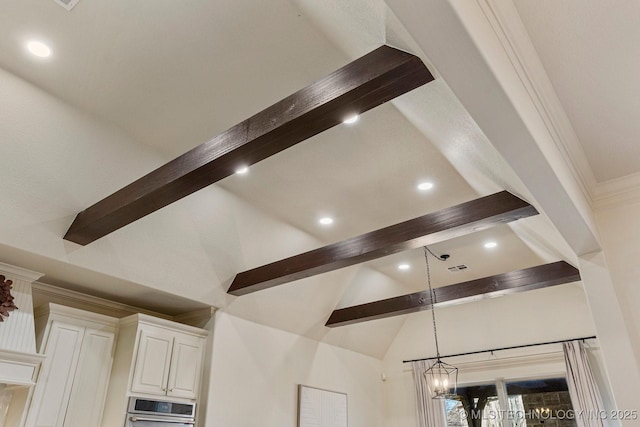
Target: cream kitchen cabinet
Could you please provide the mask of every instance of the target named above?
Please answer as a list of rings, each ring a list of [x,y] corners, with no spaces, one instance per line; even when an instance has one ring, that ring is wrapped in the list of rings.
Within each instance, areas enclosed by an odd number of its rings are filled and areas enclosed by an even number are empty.
[[[131,387],[131,392],[190,399],[196,399],[200,382],[204,345],[204,339],[199,336],[195,336],[179,331],[147,325],[141,325],[140,334]]]
[[[127,407],[128,398],[133,396],[155,398],[163,397],[167,400],[197,402],[203,369],[204,352],[208,331],[143,314],[137,314],[120,320],[118,342],[105,410],[103,427],[123,425]]]
[[[117,331],[118,319],[54,304],[50,304],[37,310],[35,314],[38,351],[46,356],[36,384],[27,415],[26,427],[53,427],[100,426],[113,358],[115,337]]]

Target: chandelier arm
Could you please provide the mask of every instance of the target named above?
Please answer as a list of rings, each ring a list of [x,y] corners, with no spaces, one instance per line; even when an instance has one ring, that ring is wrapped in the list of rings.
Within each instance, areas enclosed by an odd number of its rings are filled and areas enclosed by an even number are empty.
[[[433,327],[437,358],[437,362],[440,362],[440,356],[438,340],[437,331],[435,312],[435,308],[436,298],[435,294],[432,288],[430,268],[428,256],[430,252],[435,258],[437,258],[428,248],[427,246],[424,246],[424,253],[426,265],[428,285],[431,302],[431,308]]]

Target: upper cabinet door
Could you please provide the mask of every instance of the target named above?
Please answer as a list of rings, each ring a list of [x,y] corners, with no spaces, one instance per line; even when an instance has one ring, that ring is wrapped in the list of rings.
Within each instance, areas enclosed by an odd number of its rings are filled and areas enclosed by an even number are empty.
[[[85,332],[81,348],[79,362],[77,367],[76,374],[64,424],[65,427],[73,427],[77,426],[88,427],[100,427],[113,359],[114,337],[114,332],[88,328]]]
[[[192,399],[196,399],[199,389],[204,347],[204,338],[179,333],[175,335],[174,346],[167,392],[168,396]]]
[[[63,426],[66,410],[75,376],[85,329],[81,326],[69,325],[54,321],[52,324],[44,351],[46,358],[36,386],[26,425],[30,427],[59,427]]]
[[[166,395],[167,391],[167,386],[174,336],[172,332],[163,330],[159,328],[143,328],[140,333],[141,333],[135,365],[131,389],[132,392],[156,395]]]

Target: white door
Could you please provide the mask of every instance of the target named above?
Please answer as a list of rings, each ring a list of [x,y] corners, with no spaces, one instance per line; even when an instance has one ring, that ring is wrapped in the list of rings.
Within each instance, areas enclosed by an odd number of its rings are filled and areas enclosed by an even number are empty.
[[[106,396],[113,359],[114,332],[87,329],[84,335],[75,379],[70,398],[64,425],[68,427],[100,427],[102,414]]]
[[[64,420],[77,366],[84,333],[84,327],[64,324],[53,320],[44,351],[46,358],[35,388],[32,403],[30,407],[26,424],[29,427],[63,427]]]
[[[135,393],[143,393],[155,395],[166,395],[169,370],[174,337],[173,333],[157,328],[145,328],[141,332],[135,365],[131,391]]]
[[[175,337],[167,394],[168,396],[192,399],[196,399],[199,389],[204,347],[204,338],[181,334],[177,333]]]

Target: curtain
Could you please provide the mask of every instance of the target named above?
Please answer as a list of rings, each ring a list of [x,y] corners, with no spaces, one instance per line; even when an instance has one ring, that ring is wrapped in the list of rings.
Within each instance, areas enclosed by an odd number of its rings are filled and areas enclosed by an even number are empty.
[[[428,361],[417,361],[412,363],[416,401],[416,405],[417,427],[446,427],[445,411],[444,406],[444,399],[433,399],[430,397],[426,380],[423,374],[431,365]]]
[[[571,341],[563,344],[564,355],[567,373],[567,383],[573,406],[577,415],[582,412],[582,416],[576,416],[576,422],[579,427],[603,427],[606,425],[598,414],[603,413],[604,409],[601,398],[590,365],[587,353],[581,341]]]

